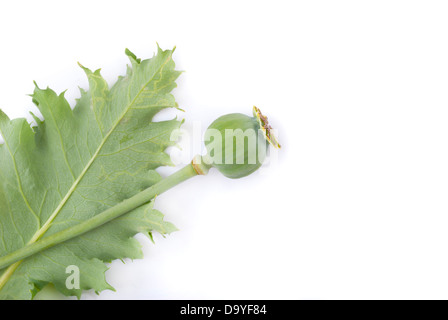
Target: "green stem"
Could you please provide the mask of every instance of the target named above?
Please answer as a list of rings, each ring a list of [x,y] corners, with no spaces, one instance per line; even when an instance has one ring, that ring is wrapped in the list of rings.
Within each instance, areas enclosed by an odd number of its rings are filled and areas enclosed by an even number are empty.
[[[9,266],[0,278],[0,291],[20,263],[21,259],[22,260],[43,250],[81,235],[103,225],[108,222],[119,217],[124,214],[151,201],[156,196],[166,191],[184,181],[195,176],[207,174],[210,167],[205,164],[204,161],[197,161],[199,156],[196,156],[191,163],[178,171],[141,192],[130,198],[125,200],[118,204],[87,220],[74,226],[39,240],[0,258],[0,270]]]

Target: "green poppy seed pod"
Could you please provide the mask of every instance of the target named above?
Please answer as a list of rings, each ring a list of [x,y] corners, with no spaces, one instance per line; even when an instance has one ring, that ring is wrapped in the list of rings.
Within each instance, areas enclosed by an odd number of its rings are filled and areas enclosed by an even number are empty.
[[[222,116],[215,120],[208,128],[205,133],[205,144],[207,151],[207,158],[210,165],[216,168],[225,176],[233,179],[245,177],[260,168],[266,157],[266,153],[270,143],[277,148],[281,148],[271,131],[273,129],[268,125],[267,117],[263,116],[258,108],[253,107],[253,117],[238,113],[235,113]]]

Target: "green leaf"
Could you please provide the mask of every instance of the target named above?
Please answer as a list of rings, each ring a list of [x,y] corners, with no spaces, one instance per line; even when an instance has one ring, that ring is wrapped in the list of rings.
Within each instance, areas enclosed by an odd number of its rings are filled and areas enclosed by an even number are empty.
[[[41,89],[36,85],[32,98],[45,120],[35,118],[37,125],[33,129],[25,119],[10,120],[0,109],[0,133],[5,141],[0,147],[0,256],[6,255],[31,243],[84,221],[161,180],[155,168],[172,164],[165,150],[175,143],[169,140],[171,132],[182,124],[176,120],[152,122],[154,115],[164,108],[179,108],[171,92],[180,73],[175,70],[171,50],[164,51],[159,48],[156,56],[147,60],[141,60],[128,50],[126,52],[131,62],[126,75],[122,77],[110,88],[97,69],[93,72],[81,65],[89,80],[89,91],[81,90],[81,96],[72,110],[63,93],[58,95],[50,89]],[[0,271],[0,299],[31,299],[45,284],[52,283],[62,294],[80,297],[82,291],[92,289],[97,292],[107,289],[113,289],[105,280],[106,263],[118,259],[142,257],[140,245],[133,237],[136,233],[144,233],[151,237],[152,232],[169,233],[175,230],[173,225],[163,220],[163,215],[149,203],[93,231],[41,252]],[[79,267],[80,287],[72,289],[66,287],[67,267],[73,265]]]

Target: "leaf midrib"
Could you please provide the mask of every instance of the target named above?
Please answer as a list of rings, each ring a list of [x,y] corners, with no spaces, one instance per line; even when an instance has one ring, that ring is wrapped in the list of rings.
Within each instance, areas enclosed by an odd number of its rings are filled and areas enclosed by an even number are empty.
[[[160,71],[164,68],[171,58],[171,53],[167,58],[154,73],[150,79],[146,82],[132,100],[126,107],[118,119],[102,140],[96,151],[88,162],[79,176],[74,182],[63,199],[61,201],[58,206],[44,224],[33,236],[27,244],[28,246],[40,239],[48,230],[51,226],[52,223],[65,205],[93,163],[96,159],[110,136],[122,120],[132,107],[136,100],[148,85]],[[23,260],[15,263],[7,268],[0,278],[0,291],[4,285],[9,279]]]

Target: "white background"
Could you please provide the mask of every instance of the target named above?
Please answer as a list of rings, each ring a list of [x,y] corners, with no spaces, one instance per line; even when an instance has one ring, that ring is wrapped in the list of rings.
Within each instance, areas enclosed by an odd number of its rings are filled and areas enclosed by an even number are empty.
[[[184,129],[191,131],[195,122],[204,128],[219,115],[232,112],[250,113],[253,105],[260,107],[277,130],[283,147],[276,161],[252,176],[239,180],[228,180],[213,170],[207,177],[197,177],[160,196],[155,206],[181,230],[165,238],[156,235],[154,245],[139,235],[146,257],[142,260],[113,263],[106,276],[117,292],[86,293],[82,299],[445,299],[448,295],[448,4],[443,1],[84,1],[1,1],[0,6],[0,107],[11,117],[29,117],[28,111],[37,112],[27,94],[33,91],[33,79],[42,87],[49,86],[58,92],[66,90],[71,104],[78,95],[78,85],[87,89],[87,80],[77,61],[92,69],[102,68],[102,74],[112,84],[128,62],[123,49],[129,48],[142,58],[151,58],[157,43],[165,50],[177,46],[174,57],[179,70],[184,70],[173,93],[184,112],[177,115],[186,119]],[[160,173],[167,174],[173,169],[163,169]]]

